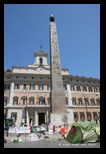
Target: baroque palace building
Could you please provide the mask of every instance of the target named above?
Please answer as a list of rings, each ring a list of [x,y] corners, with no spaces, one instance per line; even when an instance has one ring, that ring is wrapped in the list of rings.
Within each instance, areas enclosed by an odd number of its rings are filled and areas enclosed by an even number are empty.
[[[34,53],[35,61],[34,63],[27,66],[28,67],[18,66],[13,66],[11,70],[4,71],[4,118],[13,118],[13,119],[16,124],[16,125],[20,125],[22,122],[28,124],[26,125],[30,125],[31,119],[33,125],[38,125],[51,122],[50,111],[50,94],[51,90],[50,79],[50,66],[47,62],[48,54],[40,49],[41,50]],[[66,104],[67,112],[73,111],[73,116],[75,121],[83,121],[87,120],[92,121],[98,123],[100,123],[100,79],[89,77],[91,78],[89,78],[82,76],[82,77],[70,75],[67,68],[62,68],[62,76],[64,89],[66,100]]]

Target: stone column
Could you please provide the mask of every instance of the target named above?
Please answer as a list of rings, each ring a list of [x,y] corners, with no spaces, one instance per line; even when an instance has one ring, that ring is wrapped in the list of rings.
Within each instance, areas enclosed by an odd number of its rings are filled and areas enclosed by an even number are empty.
[[[48,111],[46,111],[46,123],[50,122],[48,120],[48,115],[49,115]]]
[[[38,114],[36,110],[35,113],[35,125],[38,125]]]
[[[13,94],[14,88],[14,82],[12,81],[11,83],[9,95],[9,101],[8,106],[12,106],[14,93]]]
[[[91,112],[91,113],[92,120],[90,121],[94,122],[93,112]]]
[[[29,119],[28,110],[26,111],[27,119],[27,126],[29,126]]]
[[[68,103],[69,106],[72,106],[72,97],[70,89],[70,84],[67,84],[67,91]]]

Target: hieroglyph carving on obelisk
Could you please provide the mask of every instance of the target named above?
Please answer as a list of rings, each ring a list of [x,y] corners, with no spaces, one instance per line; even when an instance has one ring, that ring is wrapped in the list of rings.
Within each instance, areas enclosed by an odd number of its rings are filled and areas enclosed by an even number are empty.
[[[53,16],[51,16],[50,19],[50,62],[51,78],[51,105],[50,103],[51,107],[51,112],[54,113],[58,114],[59,113],[66,113],[66,104],[65,95],[65,91],[63,87],[63,83],[61,69],[60,57],[59,53],[58,40],[56,28],[56,23],[53,21],[55,20]]]

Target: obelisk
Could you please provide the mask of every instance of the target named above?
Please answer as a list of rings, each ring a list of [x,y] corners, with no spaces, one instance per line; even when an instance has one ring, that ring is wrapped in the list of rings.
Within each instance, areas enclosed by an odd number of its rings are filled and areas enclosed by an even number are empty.
[[[61,124],[63,123],[63,119],[66,112],[66,108],[65,91],[63,87],[62,74],[61,69],[61,65],[59,52],[58,39],[56,27],[55,19],[53,15],[51,15],[50,18],[50,68],[51,84],[51,94],[50,99],[51,97],[50,101],[51,117],[51,123],[56,122],[54,123]]]

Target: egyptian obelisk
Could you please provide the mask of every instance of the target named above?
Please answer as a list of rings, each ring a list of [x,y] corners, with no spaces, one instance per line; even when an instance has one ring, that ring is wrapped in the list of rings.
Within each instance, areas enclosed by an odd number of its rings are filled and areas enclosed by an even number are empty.
[[[61,124],[63,123],[63,121],[64,116],[67,112],[66,108],[65,91],[63,87],[62,75],[61,68],[60,56],[59,54],[58,37],[56,27],[55,19],[53,15],[51,15],[50,18],[50,68],[51,84],[51,94],[50,98],[51,98],[50,104],[51,114],[51,123],[56,122],[54,123]]]

